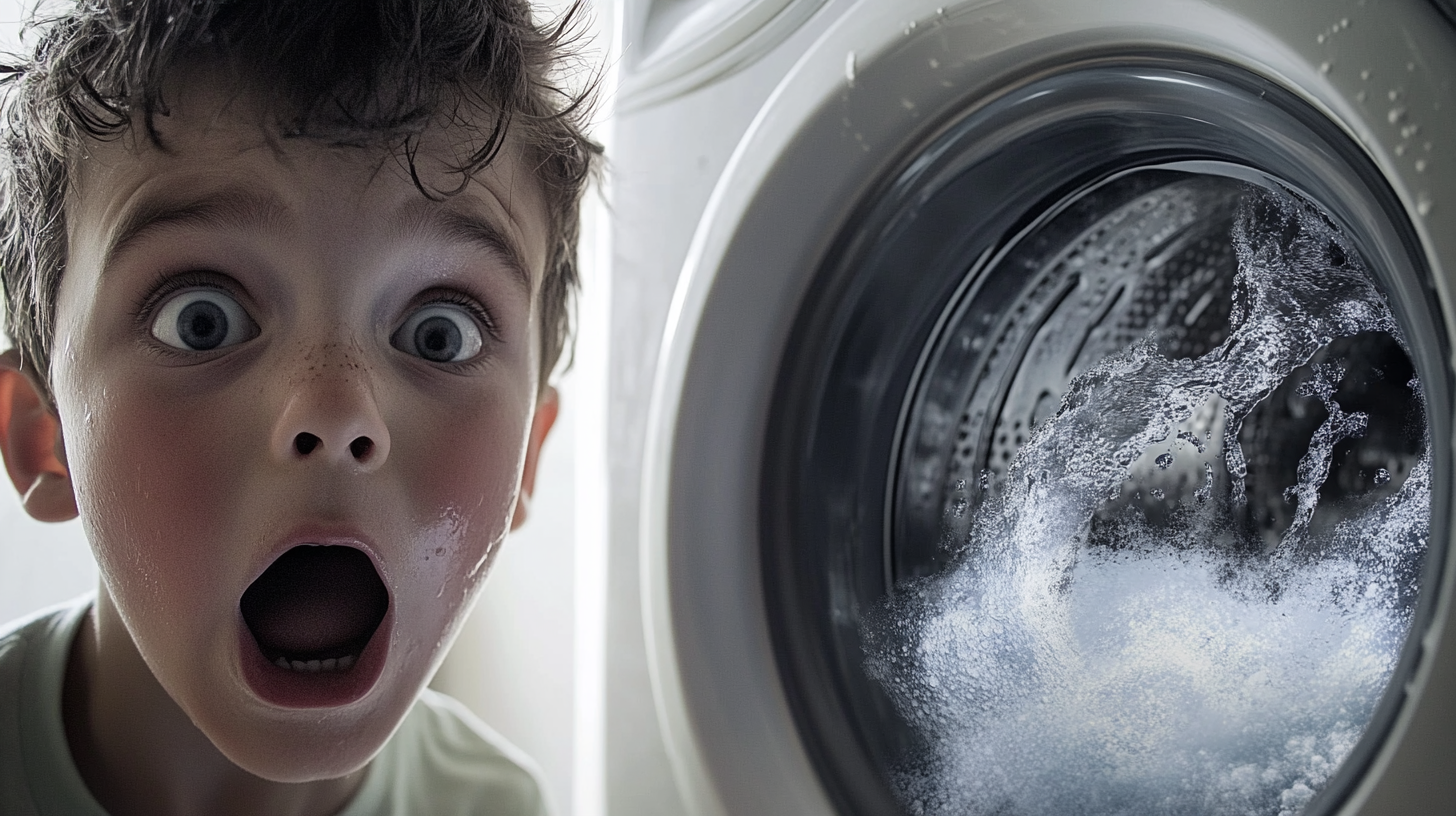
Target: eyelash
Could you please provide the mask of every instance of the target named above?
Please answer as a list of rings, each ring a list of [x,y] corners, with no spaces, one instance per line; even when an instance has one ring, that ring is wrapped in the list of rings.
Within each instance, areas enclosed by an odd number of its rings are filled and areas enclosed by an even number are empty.
[[[446,303],[461,307],[477,321],[489,337],[498,342],[501,340],[496,322],[492,314],[475,298],[456,290],[440,289],[428,292],[426,298],[413,305],[411,312],[433,304]]]
[[[238,293],[233,287],[228,285],[224,277],[208,271],[191,271],[177,275],[160,273],[133,306],[133,317],[139,326],[149,330],[157,308],[171,295],[184,289],[205,287],[220,289],[236,297]]]

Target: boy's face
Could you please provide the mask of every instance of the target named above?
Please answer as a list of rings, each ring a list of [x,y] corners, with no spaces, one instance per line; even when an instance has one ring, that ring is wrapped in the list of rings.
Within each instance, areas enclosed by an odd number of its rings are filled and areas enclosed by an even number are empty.
[[[445,653],[511,523],[521,520],[518,492],[530,489],[536,453],[556,411],[549,393],[538,412],[538,317],[535,304],[548,244],[542,196],[519,155],[508,150],[459,195],[435,203],[419,193],[404,166],[379,151],[268,139],[249,97],[224,97],[197,82],[183,87],[158,125],[167,153],[138,136],[87,146],[67,210],[70,255],[58,300],[52,382],[75,498],[103,575],[103,588],[153,675],[221,751],[247,771],[282,782],[334,777],[360,767],[388,737]],[[443,169],[467,151],[450,131],[427,137],[415,160],[426,182],[450,190],[460,178]]]

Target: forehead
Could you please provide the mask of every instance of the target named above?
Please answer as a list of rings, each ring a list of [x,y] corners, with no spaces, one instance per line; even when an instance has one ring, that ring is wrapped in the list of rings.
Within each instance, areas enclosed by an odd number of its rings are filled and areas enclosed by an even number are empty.
[[[549,225],[539,181],[532,175],[519,144],[509,137],[494,161],[465,179],[460,170],[489,135],[491,119],[427,127],[407,149],[386,145],[338,145],[311,138],[280,137],[265,95],[226,91],[224,84],[201,79],[171,85],[166,114],[155,117],[156,141],[141,123],[134,124],[122,137],[108,141],[86,140],[79,148],[66,205],[72,253],[85,249],[109,254],[140,230],[183,214],[190,219],[276,229],[305,216],[326,229],[330,220],[356,229],[365,224],[384,235],[405,231],[491,244],[517,266],[524,282],[534,293],[545,270]]]

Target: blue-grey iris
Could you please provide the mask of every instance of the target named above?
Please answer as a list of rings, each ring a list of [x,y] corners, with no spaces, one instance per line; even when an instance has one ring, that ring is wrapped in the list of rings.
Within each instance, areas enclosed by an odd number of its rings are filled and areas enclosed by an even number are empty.
[[[433,362],[447,362],[453,360],[460,351],[463,345],[462,333],[454,321],[444,316],[434,316],[421,321],[414,331],[414,342],[421,357]]]
[[[189,347],[195,350],[209,350],[218,347],[228,337],[228,321],[224,310],[216,304],[208,301],[199,300],[189,304],[178,313],[177,324],[178,337]]]

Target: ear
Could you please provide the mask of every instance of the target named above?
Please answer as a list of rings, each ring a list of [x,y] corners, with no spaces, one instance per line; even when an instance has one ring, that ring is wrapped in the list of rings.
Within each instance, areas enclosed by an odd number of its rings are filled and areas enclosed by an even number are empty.
[[[68,469],[65,463],[60,422],[42,393],[31,369],[23,369],[18,351],[12,348],[0,355],[0,450],[9,476],[22,498],[23,506],[30,515],[40,521],[55,522],[77,518],[78,511]]]
[[[535,476],[541,448],[559,413],[559,395],[554,387],[546,386],[538,399],[531,427],[521,478],[520,488],[511,524],[512,531],[518,528],[526,521],[529,502],[534,490]]]

